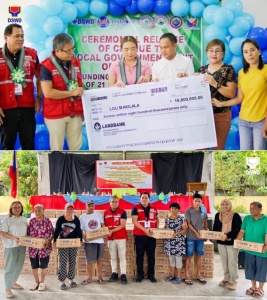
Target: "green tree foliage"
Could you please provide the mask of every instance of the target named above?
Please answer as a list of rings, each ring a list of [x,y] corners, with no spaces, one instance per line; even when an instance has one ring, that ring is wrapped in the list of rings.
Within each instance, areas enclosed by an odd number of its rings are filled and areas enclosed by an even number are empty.
[[[250,195],[254,191],[258,191],[258,193],[263,193],[267,187],[267,156],[265,151],[218,151],[214,153],[215,159],[215,191],[223,190],[224,194],[229,196],[244,195]],[[260,164],[257,168],[259,174],[254,174],[250,172],[249,168],[246,163],[246,157],[260,157]]]
[[[38,168],[37,153],[34,151],[17,151],[18,178],[18,184],[19,196],[25,197],[38,194]],[[10,193],[11,181],[8,175],[9,167],[12,157],[13,151],[1,151],[0,160],[0,181],[5,188],[0,190],[0,196],[2,191],[2,195],[6,195]]]

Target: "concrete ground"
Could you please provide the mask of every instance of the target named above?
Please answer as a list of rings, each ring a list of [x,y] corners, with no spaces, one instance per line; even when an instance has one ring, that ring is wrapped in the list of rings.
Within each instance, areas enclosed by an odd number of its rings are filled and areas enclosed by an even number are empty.
[[[133,278],[128,277],[128,285],[121,285],[120,282],[100,284],[95,281],[85,286],[80,284],[84,278],[76,277],[75,280],[78,285],[78,288],[69,288],[62,292],[59,287],[59,283],[56,275],[47,275],[46,282],[47,289],[43,292],[37,291],[30,291],[29,288],[34,281],[32,275],[20,275],[18,283],[24,286],[24,290],[13,290],[16,299],[39,300],[39,299],[46,300],[51,299],[70,300],[101,300],[105,299],[114,300],[124,299],[131,300],[142,299],[146,300],[163,299],[175,299],[182,298],[185,300],[208,299],[227,299],[231,300],[240,299],[253,299],[253,297],[245,295],[246,289],[250,287],[250,282],[244,278],[244,270],[239,270],[238,290],[232,291],[224,287],[219,287],[218,282],[223,279],[223,273],[219,255],[215,251],[215,263],[214,278],[207,278],[207,285],[199,284],[195,279],[193,285],[189,286],[184,283],[178,284],[169,283],[161,279],[156,283],[152,283],[146,279],[137,284]],[[0,269],[0,299],[6,299],[5,294],[5,289],[3,277],[3,269]],[[267,299],[267,289],[265,285],[265,295],[263,299]]]

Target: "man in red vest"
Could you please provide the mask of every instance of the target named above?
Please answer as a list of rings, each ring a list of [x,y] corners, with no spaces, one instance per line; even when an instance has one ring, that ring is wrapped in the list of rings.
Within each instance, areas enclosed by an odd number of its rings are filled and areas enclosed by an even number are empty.
[[[118,280],[118,276],[117,267],[118,263],[117,258],[118,253],[120,263],[121,281],[122,284],[127,284],[126,271],[126,245],[127,233],[125,228],[127,217],[125,210],[119,208],[119,199],[115,196],[110,197],[110,208],[104,212],[104,219],[105,225],[109,228],[108,245],[109,250],[111,259],[112,274],[110,278],[109,277],[109,282],[113,282]]]
[[[4,47],[0,49],[0,134],[2,150],[14,150],[17,136],[19,133],[21,148],[24,150],[34,150],[34,140],[36,127],[35,112],[38,113],[40,108],[41,89],[37,69],[39,62],[37,52],[33,49],[23,46],[24,42],[24,33],[21,25],[14,23],[8,25],[4,31],[4,37],[5,43]],[[34,96],[34,84],[33,80],[36,76],[37,94],[36,100]]]
[[[52,55],[44,60],[41,64],[40,77],[42,90],[44,95],[44,102],[43,113],[46,125],[48,129],[50,137],[50,146],[51,150],[62,150],[64,143],[64,136],[66,133],[67,142],[69,150],[79,150],[82,144],[82,118],[83,112],[81,96],[83,92],[81,71],[79,59],[74,58],[74,51],[75,49],[72,37],[65,33],[57,34],[53,41],[53,48]]]
[[[143,268],[144,260],[144,255],[146,251],[148,260],[148,279],[153,283],[157,282],[154,276],[155,257],[156,239],[151,237],[151,229],[158,227],[159,222],[157,214],[157,210],[150,204],[150,196],[148,192],[143,192],[140,197],[140,203],[132,209],[132,222],[134,225],[134,230],[136,250],[136,259],[137,269],[138,275],[136,281],[141,282],[144,278],[144,272]]]

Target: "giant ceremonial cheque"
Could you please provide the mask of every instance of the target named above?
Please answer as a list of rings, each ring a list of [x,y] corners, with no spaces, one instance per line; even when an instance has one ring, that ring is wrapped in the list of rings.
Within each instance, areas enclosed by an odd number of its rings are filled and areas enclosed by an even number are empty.
[[[143,84],[129,85],[124,88],[106,88],[95,90],[85,91],[83,95],[83,104],[88,138],[91,150],[104,150],[108,151],[121,150],[190,150],[213,147],[217,145],[211,101],[209,87],[204,81],[202,75]]]

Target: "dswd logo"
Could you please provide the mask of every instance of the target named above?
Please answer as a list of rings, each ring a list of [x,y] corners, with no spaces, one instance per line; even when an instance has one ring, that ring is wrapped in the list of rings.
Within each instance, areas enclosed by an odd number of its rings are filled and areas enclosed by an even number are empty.
[[[9,6],[8,9],[8,22],[10,23],[14,23],[12,22],[18,23],[22,22],[21,15],[21,7],[19,6]]]
[[[246,164],[248,169],[246,171],[246,175],[256,175],[260,174],[260,158],[258,157],[246,157]]]

